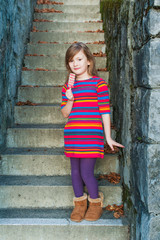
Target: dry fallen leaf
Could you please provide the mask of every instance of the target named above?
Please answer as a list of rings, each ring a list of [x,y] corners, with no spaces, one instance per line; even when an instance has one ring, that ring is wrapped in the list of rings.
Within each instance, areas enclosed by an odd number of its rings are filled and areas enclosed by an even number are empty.
[[[101,71],[107,71],[107,68],[99,68],[96,70]]]
[[[51,44],[60,44],[57,42],[48,42]]]
[[[47,0],[37,0],[37,4],[40,5],[41,4],[54,5],[63,5],[63,2],[59,2]]]
[[[43,44],[47,44],[49,42],[43,41],[39,41],[36,43]]]
[[[101,51],[98,53],[93,53],[93,56],[100,57],[105,57],[107,55]]]
[[[86,44],[105,44],[105,41],[96,41],[94,42],[89,42]]]
[[[38,31],[34,25],[32,32],[38,32]]]
[[[39,104],[33,103],[32,102],[28,100],[25,102],[20,101],[15,104],[18,106],[25,106],[23,105],[35,106]]]
[[[98,23],[96,22],[101,23],[104,21],[100,20],[97,20],[99,21],[85,21],[85,23]]]
[[[26,67],[22,67],[22,71],[33,71],[33,69],[29,69]]]
[[[114,150],[113,152],[112,150],[108,144],[106,142],[104,145],[104,151],[105,153],[114,154],[118,152],[119,152],[119,148],[115,146],[113,146]]]
[[[124,213],[123,204],[119,206],[115,204],[113,205],[109,205],[104,209],[110,211],[114,211],[114,214],[113,214],[115,218],[121,218],[119,217],[124,216]]]
[[[112,173],[100,175],[98,178],[98,180],[104,179],[109,181],[110,183],[117,184],[119,183],[121,179],[120,174],[114,173],[116,172],[110,172]]]
[[[66,42],[63,44],[70,44],[77,43],[79,42],[75,41],[71,43],[70,42]]]
[[[99,33],[97,32],[102,33],[104,33],[104,30],[101,30],[99,29],[95,31],[89,30],[84,32],[95,33]]]
[[[21,87],[33,87],[31,88],[35,87],[39,87],[39,85],[21,85]]]
[[[117,184],[119,183],[121,179],[120,174],[114,173],[116,172],[110,172],[112,173],[108,174],[108,181],[112,183]]]
[[[34,8],[35,12],[40,13],[53,13],[51,12],[58,13],[64,13],[61,11],[57,10],[53,8],[49,9],[45,8],[43,9],[39,9],[35,8],[35,10]]]
[[[39,71],[50,71],[47,69],[41,68],[37,68],[34,70]]]
[[[37,22],[52,22],[54,21],[43,19],[35,19],[32,21]]]
[[[57,42],[51,42],[41,41],[36,42],[39,44],[60,44]]]
[[[27,54],[24,56],[45,56],[41,54],[42,55],[34,54]]]

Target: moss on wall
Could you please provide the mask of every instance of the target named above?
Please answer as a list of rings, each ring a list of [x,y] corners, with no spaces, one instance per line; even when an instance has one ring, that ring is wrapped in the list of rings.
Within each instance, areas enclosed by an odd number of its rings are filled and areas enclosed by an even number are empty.
[[[105,32],[106,45],[107,63],[107,67],[109,71],[111,70],[112,50],[113,32],[118,27],[117,25],[118,19],[118,14],[120,10],[121,5],[123,2],[123,0],[102,0],[100,4],[100,11],[102,15],[103,23],[103,28]]]

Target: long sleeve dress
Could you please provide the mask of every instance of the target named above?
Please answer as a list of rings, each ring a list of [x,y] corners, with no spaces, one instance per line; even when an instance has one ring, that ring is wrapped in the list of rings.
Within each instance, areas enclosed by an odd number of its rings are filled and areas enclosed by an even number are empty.
[[[103,79],[99,77],[93,76],[94,77],[84,80],[75,80],[74,87],[72,88],[72,92],[74,96],[74,101],[73,106],[68,118],[68,121],[65,126],[64,131],[64,142],[65,154],[67,157],[86,158],[103,158],[104,154],[104,137],[101,114],[110,114],[109,95],[107,84]],[[62,98],[61,109],[65,106],[68,100],[65,94],[69,84],[65,84],[62,90]]]

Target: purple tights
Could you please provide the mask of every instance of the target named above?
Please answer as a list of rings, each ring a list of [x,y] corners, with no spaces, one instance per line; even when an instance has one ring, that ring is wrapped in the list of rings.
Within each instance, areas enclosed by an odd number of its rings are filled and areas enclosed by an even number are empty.
[[[95,177],[94,176],[94,167],[96,162],[96,158],[75,158],[71,157],[70,159],[71,163],[71,173],[73,189],[76,197],[84,196],[83,195],[83,184],[84,182],[86,186],[89,194],[91,198],[96,199],[94,198],[98,198],[98,183]]]

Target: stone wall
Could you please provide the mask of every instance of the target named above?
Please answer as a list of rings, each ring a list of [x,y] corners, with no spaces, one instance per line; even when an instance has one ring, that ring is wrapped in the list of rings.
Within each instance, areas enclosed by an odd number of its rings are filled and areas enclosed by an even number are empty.
[[[21,79],[21,71],[23,59],[25,51],[25,47],[28,40],[33,18],[33,12],[36,0],[27,0],[23,1],[19,0],[0,0],[0,148],[4,148],[5,144],[6,129],[13,124],[13,114],[14,106],[17,94],[17,87],[20,83]]]
[[[124,195],[125,207],[130,215],[131,225],[131,240],[155,240],[160,239],[160,151],[160,130],[159,126],[160,112],[160,45],[160,0],[123,0],[103,0],[101,3],[101,11],[103,15],[106,42],[107,46],[108,64],[110,71],[111,99],[114,111],[114,123],[118,131],[118,141],[125,145],[125,149],[122,152],[121,157],[124,187]]]

